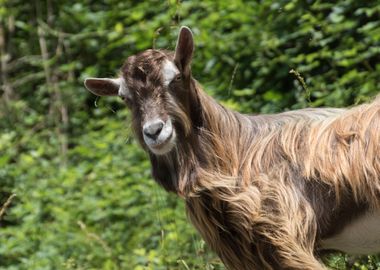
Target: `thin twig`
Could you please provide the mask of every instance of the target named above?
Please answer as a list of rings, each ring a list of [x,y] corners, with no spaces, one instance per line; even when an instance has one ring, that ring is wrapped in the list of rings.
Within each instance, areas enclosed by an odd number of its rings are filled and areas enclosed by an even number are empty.
[[[16,198],[16,194],[12,194],[6,201],[3,205],[0,210],[0,221],[4,215],[7,208],[8,208],[12,201],[15,196]]]
[[[181,1],[182,0],[177,0],[176,5],[177,22],[178,25],[180,25],[181,21],[180,13]]]
[[[182,259],[177,261],[180,262],[181,262],[186,269],[186,270],[190,270],[190,269],[186,262]]]
[[[39,41],[42,60],[45,76],[46,84],[49,90],[51,90],[51,99],[52,101],[49,110],[49,115],[57,124],[56,132],[60,142],[60,146],[61,166],[66,168],[67,162],[68,140],[66,132],[68,128],[69,122],[69,117],[67,108],[63,100],[62,94],[59,88],[57,71],[49,62],[49,53],[47,44],[46,33],[40,24],[37,31]],[[63,34],[58,35],[58,44],[55,53],[54,57],[58,58],[62,57],[63,38]],[[51,2],[49,2],[49,17],[53,17]],[[55,117],[57,111],[59,114],[60,118]]]
[[[292,68],[289,72],[289,73],[294,75],[301,85],[302,87],[305,91],[307,95],[307,99],[310,104],[311,101],[310,96],[310,92],[306,84],[304,79],[299,72],[293,69]]]
[[[53,36],[57,37],[61,36],[64,38],[69,38],[73,37],[77,39],[83,39],[91,37],[96,37],[101,36],[108,33],[108,31],[106,30],[100,30],[91,32],[75,33],[71,33],[63,32],[59,30],[55,29],[51,27],[43,21],[39,19],[37,20],[39,25],[40,26],[41,26],[45,32]]]
[[[99,96],[96,96],[96,98],[94,102],[94,105],[97,109],[98,105],[97,102],[99,98]]]
[[[0,69],[1,79],[0,84],[2,85],[1,88],[4,92],[4,98],[7,105],[12,97],[13,91],[8,79],[8,74],[9,70],[8,63],[11,57],[9,51],[6,49],[8,49],[6,35],[5,31],[6,31],[2,24],[0,24]]]
[[[89,232],[85,223],[79,220],[77,223],[82,231],[85,233],[88,238],[94,240],[99,243],[102,247],[108,254],[112,254],[112,251],[105,241],[99,236],[94,233]]]
[[[239,64],[240,63],[237,63],[234,68],[231,78],[229,85],[228,91],[228,95],[229,97],[232,89],[233,84],[236,74]]]
[[[12,59],[9,63],[8,61],[8,71],[12,71],[16,69],[21,67],[21,68],[25,67],[25,64],[34,65],[37,61],[38,63],[42,60],[41,55],[25,55],[13,60]]]
[[[152,48],[155,49],[156,49],[156,41],[160,34],[160,33],[163,29],[163,27],[159,27],[159,28],[155,30],[152,43]]]

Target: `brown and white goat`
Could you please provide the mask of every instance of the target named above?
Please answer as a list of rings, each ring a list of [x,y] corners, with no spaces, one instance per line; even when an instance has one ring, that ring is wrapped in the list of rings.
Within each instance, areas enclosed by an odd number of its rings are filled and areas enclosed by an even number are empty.
[[[367,254],[380,252],[380,99],[349,109],[305,109],[270,115],[247,116],[230,110],[222,106],[204,92],[201,87],[192,77],[190,65],[194,49],[192,32],[187,28],[182,26],[178,39],[175,52],[160,50],[148,50],[128,58],[122,68],[118,79],[90,78],[85,81],[86,87],[96,95],[120,96],[131,110],[133,118],[133,129],[142,146],[148,153],[151,161],[153,178],[168,191],[175,192],[185,200],[189,217],[207,243],[220,257],[228,269],[325,269],[318,259],[318,251],[331,249],[357,254]]]

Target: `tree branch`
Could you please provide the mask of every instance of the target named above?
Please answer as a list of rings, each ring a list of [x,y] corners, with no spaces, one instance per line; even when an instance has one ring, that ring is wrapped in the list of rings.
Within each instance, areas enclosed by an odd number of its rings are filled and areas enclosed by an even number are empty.
[[[15,196],[16,198],[16,194],[12,194],[6,201],[0,209],[0,221],[4,215],[7,208],[8,208],[12,201]]]

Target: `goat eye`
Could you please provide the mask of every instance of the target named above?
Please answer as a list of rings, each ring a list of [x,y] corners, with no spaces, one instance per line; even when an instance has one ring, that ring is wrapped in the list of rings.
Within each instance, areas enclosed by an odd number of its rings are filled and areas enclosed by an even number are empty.
[[[182,78],[181,74],[180,74],[176,75],[177,76],[173,79],[176,81],[180,81]]]
[[[171,80],[170,85],[172,86],[181,81],[182,77],[181,74],[178,74]]]
[[[120,95],[119,95],[119,98],[128,104],[132,101],[129,100],[131,99],[126,96]]]

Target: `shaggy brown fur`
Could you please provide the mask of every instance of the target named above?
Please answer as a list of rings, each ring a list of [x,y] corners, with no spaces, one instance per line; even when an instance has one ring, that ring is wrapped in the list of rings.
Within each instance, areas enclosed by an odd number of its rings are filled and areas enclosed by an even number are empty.
[[[212,165],[208,168],[198,170],[197,181],[186,197],[190,218],[206,240],[217,252],[225,263],[231,269],[323,269],[313,255],[319,240],[335,234],[347,223],[368,208],[378,208],[380,188],[379,184],[380,162],[379,156],[380,112],[380,99],[373,102],[346,111],[340,110],[303,110],[274,115],[249,117],[230,112],[216,105],[206,108],[204,114],[206,126],[199,137],[206,153],[213,153],[209,157]]]
[[[271,115],[247,116],[224,108],[207,95],[192,77],[187,62],[179,63],[172,53],[158,50],[149,50],[127,59],[121,72],[133,96],[126,102],[133,112],[133,128],[142,145],[150,155],[154,179],[166,189],[176,193],[185,199],[189,217],[207,243],[220,257],[228,269],[325,269],[316,257],[321,240],[339,233],[345,225],[369,209],[379,209],[380,191],[380,99],[349,109],[306,109]],[[144,143],[141,126],[151,113],[163,118],[172,117],[178,137],[175,149],[164,155],[156,155],[150,152]],[[181,72],[182,80],[169,85],[168,89],[163,87],[161,65],[167,59],[176,63]]]

